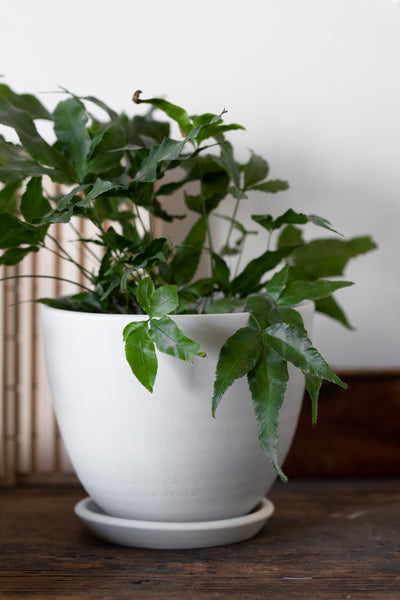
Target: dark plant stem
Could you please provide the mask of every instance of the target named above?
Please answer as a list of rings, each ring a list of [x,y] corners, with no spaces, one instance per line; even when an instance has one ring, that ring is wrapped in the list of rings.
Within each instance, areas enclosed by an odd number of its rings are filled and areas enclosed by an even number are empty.
[[[233,214],[230,220],[230,228],[229,228],[225,244],[225,247],[228,247],[229,245],[231,235],[234,228],[234,224],[236,219],[237,214],[240,200],[236,198],[236,201],[234,209]]]
[[[215,282],[214,264],[213,253],[214,252],[210,226],[204,197],[200,190],[201,202],[202,206],[203,218],[205,219],[207,236],[208,241],[210,258],[211,276],[212,281]],[[198,161],[199,166],[200,178],[200,187],[201,185],[203,172],[202,169],[202,165],[200,159]],[[213,294],[211,294],[211,301],[213,297]]]
[[[56,276],[49,275],[27,274],[23,275],[16,275],[0,278],[0,281],[4,281],[13,279],[28,278],[43,278],[61,281],[74,284],[75,285],[90,292],[94,291],[86,286],[76,281]]]
[[[79,243],[83,245],[87,251],[93,258],[99,262],[101,262],[100,258],[99,257],[90,247],[84,240],[81,235],[78,229],[70,222],[69,225],[74,232],[78,237],[78,239]]]
[[[62,259],[70,262],[76,266],[85,278],[86,277],[88,280],[93,282],[92,276],[88,270],[76,261],[73,258],[51,234],[47,234],[48,236],[62,253],[62,255],[44,244],[42,247],[45,248],[56,255]]]

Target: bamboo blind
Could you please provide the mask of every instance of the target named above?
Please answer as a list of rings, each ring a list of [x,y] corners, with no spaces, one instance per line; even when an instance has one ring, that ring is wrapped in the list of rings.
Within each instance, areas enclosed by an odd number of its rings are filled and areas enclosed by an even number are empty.
[[[0,283],[0,471],[0,486],[12,486],[21,483],[54,483],[74,480],[73,470],[61,440],[53,413],[45,368],[39,317],[39,305],[30,300],[47,296],[51,297],[78,292],[79,288],[63,281],[46,278],[35,278],[30,275],[53,275],[57,277],[80,281],[80,274],[75,266],[62,260],[58,254],[57,240],[67,245],[69,253],[82,264],[90,268],[91,257],[86,256],[81,246],[77,248],[71,241],[78,236],[73,229],[66,232],[64,227],[53,225],[51,234],[55,239],[53,251],[43,250],[27,256],[20,265],[0,269],[2,277],[18,275],[17,279],[9,279]],[[80,234],[85,233],[80,223]]]

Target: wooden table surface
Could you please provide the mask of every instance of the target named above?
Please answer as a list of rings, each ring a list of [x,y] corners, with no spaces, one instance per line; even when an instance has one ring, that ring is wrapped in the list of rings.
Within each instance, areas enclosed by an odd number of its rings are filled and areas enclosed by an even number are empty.
[[[277,483],[269,495],[277,510],[259,535],[247,542],[207,549],[178,551],[161,551],[119,547],[98,540],[89,533],[73,513],[74,504],[85,495],[81,489],[35,488],[0,490],[0,598],[114,600],[137,599],[161,600],[260,599],[367,599],[400,600],[400,479],[380,480],[291,480],[287,486]]]

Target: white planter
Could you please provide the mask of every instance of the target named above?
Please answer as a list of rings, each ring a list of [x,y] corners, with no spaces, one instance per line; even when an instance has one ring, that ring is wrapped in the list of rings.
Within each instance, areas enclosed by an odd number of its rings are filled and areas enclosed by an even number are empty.
[[[180,522],[209,521],[239,517],[251,511],[268,491],[275,479],[275,473],[259,447],[255,420],[246,378],[236,381],[223,398],[214,419],[211,414],[211,401],[215,368],[219,350],[226,338],[247,323],[248,314],[202,315],[174,316],[176,323],[207,352],[207,359],[195,358],[193,366],[166,355],[158,354],[158,372],[154,393],[149,393],[134,377],[125,359],[122,332],[125,325],[141,316],[91,314],[65,311],[41,306],[47,368],[56,415],[63,439],[76,472],[84,488],[99,507],[109,515],[135,520]],[[304,390],[303,376],[292,368],[285,401],[281,411],[280,438],[280,458],[283,462],[294,435]],[[310,330],[314,304],[306,303],[299,307],[307,326]]]

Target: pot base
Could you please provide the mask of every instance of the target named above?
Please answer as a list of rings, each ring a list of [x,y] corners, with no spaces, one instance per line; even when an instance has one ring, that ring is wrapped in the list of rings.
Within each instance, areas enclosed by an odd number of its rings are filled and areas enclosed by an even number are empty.
[[[257,534],[262,528],[274,511],[274,505],[267,498],[262,498],[255,508],[248,514],[244,516],[216,521],[194,522],[170,522],[142,521],[109,516],[100,509],[91,498],[87,497],[75,505],[75,513],[96,536],[111,543],[125,546],[155,549],[179,549],[202,548],[234,543],[246,540]]]

